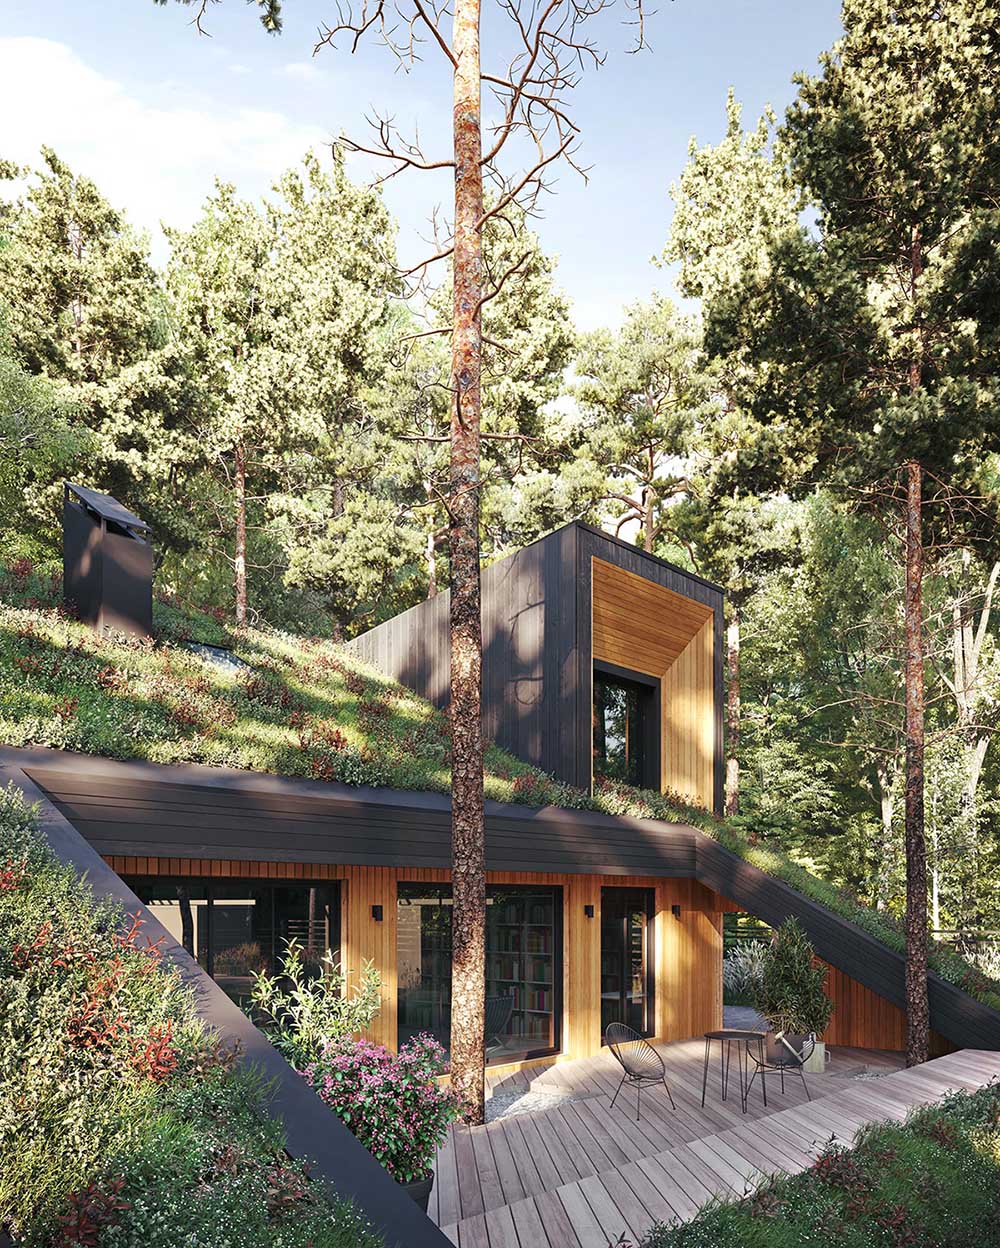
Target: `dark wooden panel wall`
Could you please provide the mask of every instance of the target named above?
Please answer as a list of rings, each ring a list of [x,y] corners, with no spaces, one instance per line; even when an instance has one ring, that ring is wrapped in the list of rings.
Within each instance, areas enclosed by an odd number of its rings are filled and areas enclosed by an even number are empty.
[[[592,637],[592,559],[596,557],[706,606],[714,613],[715,807],[721,808],[723,768],[722,735],[722,593],[717,587],[590,526],[573,522],[483,571],[484,729],[488,737],[527,762],[586,790],[591,785]],[[353,640],[349,646],[362,659],[441,707],[447,705],[450,687],[448,622],[449,596],[446,591]]]

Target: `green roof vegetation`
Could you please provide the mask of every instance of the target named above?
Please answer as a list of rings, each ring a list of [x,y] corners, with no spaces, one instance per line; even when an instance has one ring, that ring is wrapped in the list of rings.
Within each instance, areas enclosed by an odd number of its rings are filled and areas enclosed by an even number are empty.
[[[261,628],[231,629],[223,612],[208,612],[171,597],[154,601],[155,641],[99,636],[63,612],[58,574],[39,575],[24,559],[0,570],[0,740],[11,746],[46,747],[171,764],[191,762],[352,784],[448,793],[450,740],[447,717],[420,697],[382,676],[334,642]],[[491,744],[486,751],[485,791],[489,799],[535,806],[548,804],[694,825],[748,862],[851,921],[902,954],[906,937],[899,919],[861,903],[853,894],[820,878],[769,842],[765,832],[742,820],[722,821],[667,794],[606,782],[592,795],[558,780]],[[930,947],[932,969],[992,1007],[1000,1009],[1000,985],[952,949],[933,942]],[[190,649],[191,644],[224,648],[242,665],[221,665]]]
[[[0,1227],[29,1248],[99,1245],[103,1248],[176,1248],[180,1244],[225,1244],[232,1248],[377,1248],[382,1243],[353,1205],[331,1198],[283,1148],[283,1126],[266,1114],[267,1094],[258,1075],[236,1065],[235,1056],[197,1016],[193,994],[135,923],[110,902],[96,900],[88,886],[51,854],[18,790],[0,790],[0,1117]]]

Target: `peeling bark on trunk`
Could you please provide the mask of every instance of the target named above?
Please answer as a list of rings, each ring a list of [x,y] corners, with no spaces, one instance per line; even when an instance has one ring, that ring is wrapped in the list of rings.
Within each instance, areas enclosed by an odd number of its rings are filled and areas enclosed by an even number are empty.
[[[235,519],[234,588],[235,596],[235,613],[237,626],[242,627],[246,624],[247,604],[246,550],[246,455],[243,447],[237,447],[234,454],[234,480],[236,512]]]
[[[726,740],[727,744],[725,812],[727,816],[737,815],[739,811],[739,757],[741,718],[740,647],[741,607],[735,601],[727,628],[727,711]]]
[[[454,83],[455,215],[453,269],[452,403],[449,520],[451,576],[452,878],[453,882],[451,1044],[451,1080],[468,1122],[481,1123],[484,1116],[485,874],[481,705],[482,638],[481,633],[479,522],[482,255],[481,222],[483,210],[479,24],[480,0],[455,0],[453,50],[456,63]]]
[[[912,461],[905,466],[907,490],[905,512],[906,549],[905,622],[905,699],[906,713],[905,736],[906,951],[907,1065],[912,1066],[927,1061],[929,1054],[929,1013],[927,979],[927,866],[924,827],[924,670],[922,602],[923,548],[922,533],[922,469],[920,464]]]

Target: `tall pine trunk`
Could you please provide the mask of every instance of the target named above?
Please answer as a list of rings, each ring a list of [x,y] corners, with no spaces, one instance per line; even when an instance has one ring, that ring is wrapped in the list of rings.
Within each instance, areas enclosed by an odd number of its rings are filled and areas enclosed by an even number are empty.
[[[453,276],[452,400],[449,523],[451,574],[452,877],[453,881],[451,1043],[451,1080],[467,1121],[478,1124],[484,1120],[485,869],[481,703],[482,644],[480,591],[479,508],[481,381],[482,218],[483,206],[479,24],[480,0],[456,0],[453,20],[455,201]]]
[[[739,813],[739,757],[741,715],[740,644],[741,608],[734,601],[727,629],[727,725],[726,740],[727,744],[725,813],[728,817]]]
[[[246,540],[246,454],[243,446],[237,446],[234,455],[235,524],[234,583],[236,624],[240,627],[245,626],[247,611]]]
[[[906,464],[905,545],[905,830],[906,869],[906,944],[907,1066],[916,1065],[929,1059],[929,1013],[927,979],[927,861],[924,828],[924,661],[922,627],[922,583],[924,551],[922,533],[922,467],[913,461]]]

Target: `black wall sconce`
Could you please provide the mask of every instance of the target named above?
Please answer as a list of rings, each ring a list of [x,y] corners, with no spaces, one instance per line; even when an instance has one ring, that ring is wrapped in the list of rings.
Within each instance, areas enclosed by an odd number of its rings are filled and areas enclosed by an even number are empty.
[[[595,916],[595,908],[593,904],[586,904],[584,907],[584,915],[589,919],[593,919]]]
[[[383,906],[380,904],[373,904],[371,910],[372,917],[375,922],[383,922]]]
[[[681,915],[681,906],[678,904],[673,904],[671,907],[671,911],[673,915],[676,919],[680,919]]]

